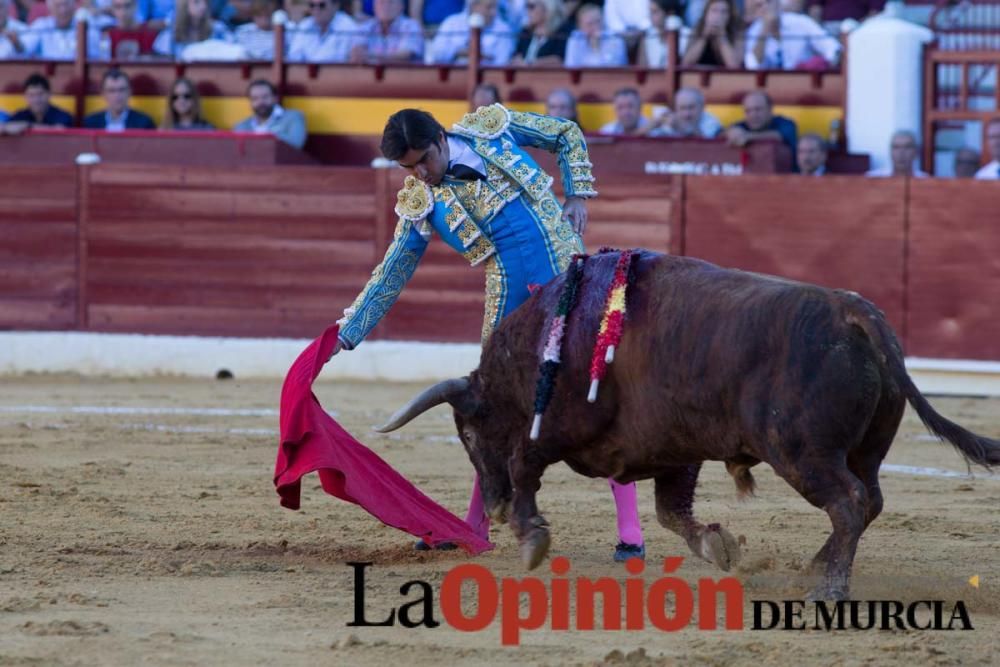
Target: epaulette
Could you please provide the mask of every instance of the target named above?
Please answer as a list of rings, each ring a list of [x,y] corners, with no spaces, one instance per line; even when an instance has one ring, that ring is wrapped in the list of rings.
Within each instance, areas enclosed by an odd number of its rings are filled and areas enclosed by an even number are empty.
[[[473,138],[490,139],[495,139],[503,134],[507,129],[510,122],[510,112],[502,105],[497,103],[487,106],[483,106],[472,112],[465,114],[461,120],[452,126],[452,132]]]
[[[426,218],[434,207],[434,198],[430,187],[426,183],[411,175],[406,177],[403,188],[397,193],[397,202],[394,210],[399,217],[413,222],[417,222]]]

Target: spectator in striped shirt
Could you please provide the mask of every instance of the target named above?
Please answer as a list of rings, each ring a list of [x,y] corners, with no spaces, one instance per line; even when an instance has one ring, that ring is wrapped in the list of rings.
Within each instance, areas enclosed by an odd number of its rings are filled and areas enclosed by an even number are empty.
[[[403,14],[403,0],[374,0],[374,9],[375,17],[364,23],[360,28],[360,40],[351,49],[351,61],[355,63],[372,62],[402,62],[423,61],[424,43],[421,25],[415,20]]]
[[[236,42],[245,48],[251,60],[270,61],[274,59],[274,34],[272,17],[276,9],[276,0],[252,0],[250,11],[252,22],[236,27],[234,34]]]

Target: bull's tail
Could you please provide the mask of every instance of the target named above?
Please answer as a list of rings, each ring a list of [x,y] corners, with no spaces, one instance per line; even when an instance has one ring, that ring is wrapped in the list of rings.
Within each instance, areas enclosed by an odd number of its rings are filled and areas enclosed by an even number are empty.
[[[867,311],[864,323],[859,323],[884,354],[886,364],[892,377],[902,390],[904,395],[929,431],[940,438],[949,442],[963,457],[967,462],[979,464],[989,470],[994,466],[1000,465],[1000,441],[977,435],[941,415],[932,407],[913,382],[905,367],[902,349],[895,335],[880,311],[870,303],[865,302]]]

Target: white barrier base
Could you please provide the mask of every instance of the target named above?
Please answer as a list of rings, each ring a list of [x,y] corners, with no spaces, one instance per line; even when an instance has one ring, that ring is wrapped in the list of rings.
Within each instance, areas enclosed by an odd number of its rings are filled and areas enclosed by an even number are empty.
[[[226,370],[238,378],[283,378],[294,359],[311,342],[306,339],[263,339],[70,332],[0,332],[0,375],[20,375],[31,373],[69,373],[118,377],[173,375],[214,378],[219,371]],[[355,350],[342,352],[325,368],[321,379],[379,380],[409,382],[434,381],[466,375],[479,365],[480,345],[472,344],[373,341],[364,343]],[[907,369],[922,392],[933,394],[1000,396],[1000,362],[986,361],[907,358]]]
[[[0,374],[15,375],[30,373],[69,373],[118,377],[173,375],[196,377],[214,377],[223,369],[237,378],[283,378],[294,360],[311,341],[307,339],[238,338],[69,332],[0,332]],[[449,344],[385,341],[364,342],[355,350],[341,352],[324,370],[321,379],[348,379],[422,382],[464,376],[479,365],[479,344]]]

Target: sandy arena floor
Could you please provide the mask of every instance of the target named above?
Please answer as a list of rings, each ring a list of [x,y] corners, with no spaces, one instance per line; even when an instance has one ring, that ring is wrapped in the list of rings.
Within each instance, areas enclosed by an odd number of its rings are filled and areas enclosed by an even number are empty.
[[[436,590],[445,572],[466,559],[461,553],[417,554],[410,536],[382,526],[355,507],[322,494],[315,475],[305,479],[302,511],[281,509],[271,482],[277,439],[278,382],[164,380],[122,381],[40,377],[4,380],[0,388],[0,609],[0,665],[176,665],[267,664],[387,665],[736,664],[856,665],[995,664],[1000,647],[1000,478],[977,471],[971,480],[882,471],[886,510],[860,542],[852,594],[859,599],[965,600],[975,631],[705,632],[690,627],[680,632],[525,631],[519,648],[501,647],[498,622],[483,632],[463,633],[452,629],[348,628],[354,609],[352,571],[344,561],[375,561],[369,575],[368,608],[373,618],[406,601],[396,591],[411,578],[429,581]],[[748,540],[738,575],[749,599],[800,599],[807,587],[798,571],[824,540],[830,523],[762,465],[756,469],[758,496],[740,503],[721,463],[706,464],[696,508],[702,520],[720,522]],[[447,507],[461,514],[467,501],[472,471],[446,410],[438,408],[396,434],[378,437],[369,430],[421,388],[407,384],[318,384],[317,394],[343,425]],[[615,539],[613,501],[604,481],[581,478],[560,465],[547,473],[539,503],[553,527],[553,553],[571,557],[574,575],[626,577],[610,558]],[[913,414],[909,412],[887,463],[966,471],[955,452],[929,438]],[[648,551],[647,582],[659,578],[659,560],[668,555],[691,556],[680,540],[655,524],[651,481],[639,484]],[[934,398],[940,412],[985,435],[1000,437],[1000,400]],[[523,576],[508,527],[493,531],[497,549],[476,559],[499,576]],[[686,581],[722,576],[712,566],[688,557],[679,573]],[[978,590],[967,582],[979,574]]]

